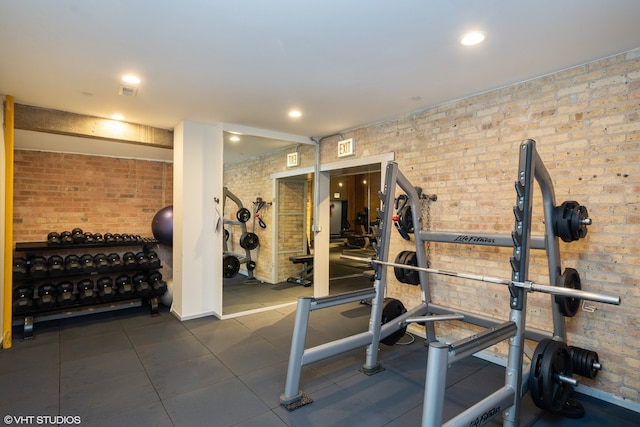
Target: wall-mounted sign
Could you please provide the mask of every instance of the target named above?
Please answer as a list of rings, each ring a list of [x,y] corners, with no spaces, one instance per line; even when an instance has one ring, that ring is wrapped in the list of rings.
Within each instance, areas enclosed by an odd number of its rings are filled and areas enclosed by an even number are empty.
[[[287,167],[294,167],[299,166],[299,157],[298,152],[295,152],[287,154]]]
[[[348,139],[342,140],[338,142],[338,157],[342,157],[354,155],[355,153],[355,142],[353,138]]]

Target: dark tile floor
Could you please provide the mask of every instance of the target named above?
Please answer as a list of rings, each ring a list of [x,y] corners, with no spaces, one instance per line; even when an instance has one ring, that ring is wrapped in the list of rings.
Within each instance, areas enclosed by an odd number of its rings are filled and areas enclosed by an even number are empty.
[[[386,370],[372,377],[358,372],[364,361],[364,349],[357,349],[303,368],[301,387],[315,402],[290,413],[279,405],[279,396],[283,392],[295,310],[293,306],[226,320],[206,318],[180,322],[165,310],[158,317],[151,317],[146,307],[35,324],[33,341],[20,341],[21,329],[14,330],[13,348],[0,351],[0,414],[17,425],[19,416],[78,416],[82,426],[350,426],[420,426],[427,349],[420,338],[407,345],[381,346],[381,360]],[[503,380],[503,368],[471,356],[453,366],[447,377],[445,419],[500,386]],[[540,414],[526,395],[523,401],[523,425],[546,426],[590,426],[615,425],[619,427],[637,425],[638,414],[591,398],[580,396],[587,409],[587,417],[580,420],[563,419]],[[311,313],[308,345],[315,345],[367,327],[369,306],[355,303]]]

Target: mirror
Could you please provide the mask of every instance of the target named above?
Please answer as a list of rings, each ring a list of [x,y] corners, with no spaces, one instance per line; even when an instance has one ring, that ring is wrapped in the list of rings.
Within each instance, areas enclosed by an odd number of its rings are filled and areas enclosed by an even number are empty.
[[[315,148],[312,144],[288,140],[255,135],[244,132],[224,131],[224,160],[223,183],[225,191],[222,203],[224,232],[223,243],[223,316],[295,302],[298,296],[312,294],[312,288],[286,279],[295,277],[302,264],[295,264],[288,258],[306,254],[309,241],[308,229],[311,223],[312,211],[313,174],[295,171],[312,168],[315,161]],[[289,170],[293,176],[281,179],[273,179],[271,175]],[[287,166],[294,156],[299,166]]]

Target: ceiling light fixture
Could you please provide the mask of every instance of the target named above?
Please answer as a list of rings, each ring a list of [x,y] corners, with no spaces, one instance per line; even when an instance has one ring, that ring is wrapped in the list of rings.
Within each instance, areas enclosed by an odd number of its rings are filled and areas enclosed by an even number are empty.
[[[140,78],[134,75],[125,75],[123,76],[122,77],[122,81],[129,84],[133,84],[136,85],[140,83]]]
[[[121,121],[125,119],[125,117],[123,115],[119,114],[113,114],[112,116],[111,114],[111,119]]]
[[[232,135],[234,136],[230,136],[229,139],[232,142],[236,142],[240,141],[240,138],[238,136]]]
[[[460,43],[465,46],[473,46],[483,42],[486,38],[485,34],[481,32],[474,31],[472,32],[467,33],[460,39]]]
[[[298,110],[292,110],[287,114],[292,118],[300,118],[302,115],[302,113]]]

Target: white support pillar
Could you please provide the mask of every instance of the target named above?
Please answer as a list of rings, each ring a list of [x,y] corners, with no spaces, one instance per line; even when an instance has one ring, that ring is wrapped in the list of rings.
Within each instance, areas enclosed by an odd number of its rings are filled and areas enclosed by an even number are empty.
[[[181,321],[213,314],[221,318],[222,312],[222,240],[220,232],[222,228],[216,231],[216,222],[222,213],[223,147],[223,138],[222,125],[218,123],[214,125],[183,121],[174,130],[173,234],[173,301],[171,310]]]
[[[319,189],[319,197],[316,216],[317,220],[316,224],[321,230],[315,233],[314,241],[314,267],[313,271],[314,289],[314,297],[318,298],[329,295],[329,263],[330,241],[330,176],[328,172],[321,172],[315,177],[317,185]]]

